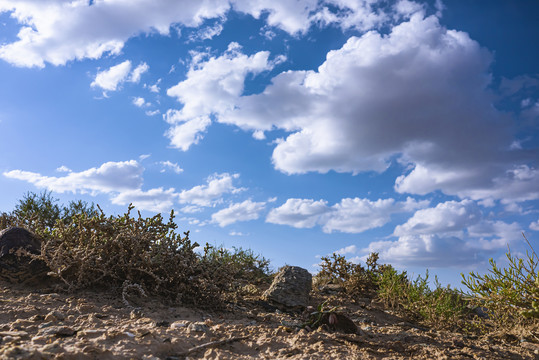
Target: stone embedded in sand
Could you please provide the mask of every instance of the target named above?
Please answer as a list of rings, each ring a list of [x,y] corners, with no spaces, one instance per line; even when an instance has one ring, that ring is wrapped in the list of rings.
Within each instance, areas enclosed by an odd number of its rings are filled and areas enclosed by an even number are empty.
[[[264,292],[263,299],[272,303],[278,306],[283,306],[287,308],[305,308],[308,304],[309,296],[312,286],[312,275],[305,269],[295,266],[284,266],[275,277],[269,289]]]
[[[48,269],[43,261],[32,259],[31,254],[35,255],[40,254],[41,246],[41,242],[39,238],[31,232],[23,228],[14,227],[0,231],[0,279],[13,283],[21,283],[29,280],[38,278],[47,273]]]

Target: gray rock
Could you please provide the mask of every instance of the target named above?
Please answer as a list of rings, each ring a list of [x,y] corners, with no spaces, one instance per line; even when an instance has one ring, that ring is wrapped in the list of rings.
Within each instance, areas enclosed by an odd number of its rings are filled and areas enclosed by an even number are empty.
[[[308,304],[309,296],[312,286],[312,275],[305,269],[295,266],[284,266],[275,277],[269,289],[264,292],[263,299],[276,305],[277,306],[289,309],[305,308]]]
[[[0,231],[0,279],[13,283],[20,283],[27,282],[31,280],[38,280],[46,275],[48,269],[44,262],[40,260],[32,259],[31,255],[35,255],[40,254],[41,245],[41,241],[35,234],[23,228],[14,227]]]

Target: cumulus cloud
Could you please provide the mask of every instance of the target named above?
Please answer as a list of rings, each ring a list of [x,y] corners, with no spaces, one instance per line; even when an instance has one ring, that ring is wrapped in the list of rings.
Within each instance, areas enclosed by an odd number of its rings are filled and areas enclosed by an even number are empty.
[[[539,231],[539,220],[536,221],[531,223],[530,223],[529,227],[530,229],[535,231]]]
[[[192,53],[193,61],[187,74],[187,78],[166,91],[168,95],[177,99],[184,107],[180,110],[169,110],[164,118],[168,123],[172,125],[167,134],[171,141],[172,146],[185,151],[193,144],[197,143],[202,138],[202,134],[211,123],[210,116],[224,113],[233,109],[235,101],[243,93],[245,77],[249,74],[257,74],[263,71],[272,69],[273,64],[268,60],[270,52],[262,51],[250,56],[243,54],[240,46],[236,43],[231,43],[223,55],[216,57],[212,57],[207,53]]]
[[[160,187],[145,191],[138,189],[123,191],[116,195],[111,197],[112,204],[123,205],[128,205],[131,203],[139,209],[147,210],[155,212],[169,212],[173,207],[176,194],[175,189],[171,188],[166,190]]]
[[[107,162],[97,168],[93,168],[79,172],[70,171],[67,175],[61,177],[47,176],[32,172],[20,170],[14,170],[2,173],[6,177],[26,181],[40,188],[44,188],[50,191],[62,193],[66,192],[79,193],[99,193],[120,192],[139,189],[142,184],[142,174],[144,170],[140,164],[134,160],[119,162]]]
[[[390,17],[371,0],[328,0],[324,1],[312,0],[261,0],[257,1],[237,0],[183,1],[180,7],[176,0],[161,0],[158,7],[152,0],[139,0],[127,1],[113,0],[89,2],[77,0],[54,1],[18,0],[3,0],[0,4],[0,13],[7,12],[21,25],[16,41],[0,46],[0,58],[14,65],[24,67],[44,67],[46,63],[57,65],[63,65],[72,60],[97,59],[106,54],[118,55],[128,39],[143,33],[158,33],[165,36],[169,35],[171,26],[199,27],[207,19],[224,19],[230,9],[260,18],[265,16],[268,26],[279,28],[293,35],[305,34],[314,23],[322,26],[336,24],[344,28],[354,28],[364,31],[374,27],[383,25]],[[215,26],[201,30],[197,33],[199,39],[210,38],[220,33],[220,23]]]
[[[199,185],[187,190],[181,191],[178,195],[180,203],[188,203],[193,205],[206,206],[211,206],[217,202],[222,201],[222,196],[227,193],[235,194],[244,190],[243,188],[236,188],[233,184],[234,180],[239,178],[239,174],[233,174],[224,173],[220,174],[215,174],[207,178],[207,185]]]
[[[436,207],[432,208],[418,210],[406,223],[397,226],[394,231],[395,236],[430,234],[444,233],[445,234],[458,234],[465,228],[477,224],[481,219],[482,215],[478,206],[474,201],[468,200],[464,200],[459,202],[455,201],[448,201],[443,203],[439,203]]]
[[[405,266],[426,266],[431,267],[462,266],[476,264],[482,261],[487,254],[502,249],[518,240],[521,231],[518,223],[509,223],[485,219],[476,203],[470,199],[459,201],[447,201],[432,208],[420,209],[405,223],[396,227],[393,235],[399,238],[395,241],[386,240],[371,242],[363,252],[379,252],[382,260]]]
[[[272,158],[275,168],[287,174],[330,171],[358,173],[365,171],[384,172],[395,157],[412,170],[396,179],[395,188],[399,193],[425,194],[439,189],[447,194],[476,199],[499,198],[537,199],[539,188],[536,166],[537,157],[518,149],[509,150],[512,139],[509,118],[492,106],[493,97],[489,91],[491,54],[465,33],[444,28],[436,16],[424,17],[421,12],[415,12],[409,20],[394,26],[387,36],[371,30],[361,37],[351,37],[342,48],[329,52],[325,62],[315,71],[288,71],[277,75],[262,93],[239,97],[233,110],[219,115],[218,121],[258,133],[279,128],[291,133],[277,142]]]
[[[119,64],[111,67],[109,69],[98,72],[94,80],[91,84],[92,87],[99,87],[105,90],[111,91],[115,91],[119,88],[117,87],[126,80],[128,76],[132,66],[130,61],[127,60]]]
[[[402,202],[398,202],[393,199],[380,199],[376,201],[357,198],[346,198],[330,207],[325,200],[299,199],[289,199],[281,206],[271,210],[266,218],[266,222],[292,226],[298,228],[311,228],[317,225],[321,225],[324,232],[329,233],[336,231],[348,233],[360,233],[367,230],[383,226],[391,220],[391,215],[395,213],[408,212],[428,205],[428,201],[418,202],[410,198]]]
[[[321,200],[316,201],[311,199],[297,199],[293,198],[287,200],[284,204],[277,208],[272,209],[267,216],[266,221],[270,223],[292,226],[298,228],[313,228],[318,222],[321,215],[329,211],[330,209],[327,205],[327,201]]]
[[[382,261],[390,261],[392,265],[403,266],[425,266],[429,268],[446,267],[456,267],[468,266],[482,260],[477,249],[472,248],[464,241],[458,237],[446,236],[430,235],[402,236],[396,241],[384,241],[372,242],[364,251],[367,253],[378,252]]]
[[[259,218],[261,213],[265,208],[265,202],[254,202],[250,199],[239,203],[235,203],[224,209],[220,210],[212,215],[212,222],[219,224],[221,228],[239,221],[244,221],[255,220]]]
[[[96,1],[91,5],[86,1],[73,0],[63,1],[7,0],[0,2],[0,12],[10,12],[12,17],[22,25],[18,35],[18,41],[0,46],[0,58],[15,65],[29,67],[44,67],[46,62],[56,65],[62,65],[71,60],[89,58],[94,59],[99,58],[104,54],[119,54],[125,43],[130,37],[143,33],[157,32],[164,36],[169,34],[171,24],[176,23],[188,26],[199,26],[205,19],[223,16],[230,7],[228,1],[184,1],[180,7],[175,0],[165,0],[160,2],[160,6],[155,6],[155,2],[146,0],[120,1],[116,0]]]

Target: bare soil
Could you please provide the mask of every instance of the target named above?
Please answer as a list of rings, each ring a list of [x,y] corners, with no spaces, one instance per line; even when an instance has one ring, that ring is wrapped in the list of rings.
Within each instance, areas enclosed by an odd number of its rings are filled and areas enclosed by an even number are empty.
[[[41,288],[0,283],[0,359],[142,359],[147,360],[170,359],[421,359],[539,359],[539,344],[533,340],[502,333],[492,336],[467,336],[457,332],[435,330],[400,317],[376,305],[369,298],[354,303],[341,302],[339,312],[354,322],[360,330],[355,334],[333,331],[326,326],[310,331],[299,326],[305,322],[305,315],[275,311],[254,298],[229,305],[223,310],[215,311],[168,305],[156,298],[131,299],[134,307],[125,305],[121,295],[105,291],[86,291],[69,294],[54,291],[46,287]],[[312,304],[317,305],[324,301],[323,295],[313,294]]]

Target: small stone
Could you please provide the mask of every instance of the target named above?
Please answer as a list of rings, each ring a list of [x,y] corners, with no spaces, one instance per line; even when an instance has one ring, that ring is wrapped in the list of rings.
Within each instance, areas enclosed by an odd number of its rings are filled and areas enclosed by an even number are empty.
[[[51,311],[45,316],[44,320],[49,322],[62,321],[65,319],[65,315],[62,313],[58,311]]]
[[[53,324],[53,322],[46,322],[44,323],[40,323],[42,324],[38,325],[38,329],[40,329],[52,326]]]
[[[54,335],[58,337],[66,337],[73,336],[76,332],[75,330],[69,327],[65,326],[52,326],[47,328],[40,333],[43,335]]]
[[[187,329],[190,331],[195,332],[204,332],[204,333],[209,331],[209,328],[205,323],[201,322],[196,322],[188,325]]]
[[[173,323],[169,326],[173,329],[181,328],[186,327],[189,325],[189,322],[185,321],[177,321]]]

